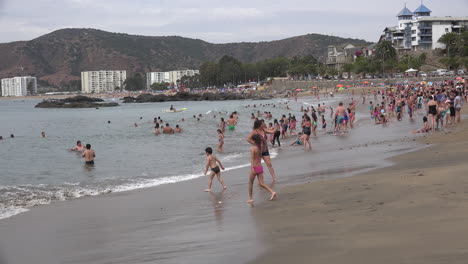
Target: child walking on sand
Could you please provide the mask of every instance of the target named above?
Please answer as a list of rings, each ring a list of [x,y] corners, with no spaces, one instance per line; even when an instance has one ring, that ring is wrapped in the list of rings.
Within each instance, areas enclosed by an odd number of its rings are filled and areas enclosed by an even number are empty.
[[[208,184],[208,189],[205,190],[205,192],[211,192],[211,188],[214,176],[216,175],[219,181],[225,190],[227,187],[221,177],[220,166],[222,170],[226,170],[225,169],[222,164],[218,159],[218,158],[213,155],[213,151],[211,147],[207,147],[205,150],[206,156],[207,154],[206,163],[206,168],[204,174],[205,176],[208,171],[209,167],[211,169],[210,178]]]
[[[268,185],[264,184],[263,179],[263,167],[261,163],[262,158],[261,153],[261,145],[262,140],[259,134],[255,134],[251,138],[255,145],[250,148],[251,158],[251,170],[249,178],[249,199],[246,203],[253,203],[253,184],[256,177],[258,177],[259,185],[271,193],[270,201],[276,198],[276,193]]]

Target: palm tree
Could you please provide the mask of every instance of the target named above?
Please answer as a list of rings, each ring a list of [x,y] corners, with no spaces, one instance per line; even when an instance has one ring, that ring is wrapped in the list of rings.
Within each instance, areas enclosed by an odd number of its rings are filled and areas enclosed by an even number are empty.
[[[382,74],[384,74],[384,70],[385,60],[394,61],[398,60],[397,59],[397,54],[396,50],[391,42],[386,40],[383,40],[376,45],[376,50],[375,57],[377,60],[381,59],[382,69]],[[389,64],[392,65],[394,64]]]

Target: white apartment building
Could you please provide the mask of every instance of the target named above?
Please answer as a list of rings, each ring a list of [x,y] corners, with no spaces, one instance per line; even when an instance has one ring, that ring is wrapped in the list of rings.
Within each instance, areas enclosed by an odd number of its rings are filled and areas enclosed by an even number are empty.
[[[161,83],[165,82],[169,83],[173,83],[175,84],[185,76],[193,76],[197,74],[199,74],[199,70],[175,70],[177,71],[161,72],[149,72],[146,74],[147,78],[147,88],[150,89],[150,86],[154,83]]]
[[[28,92],[33,94],[37,93],[37,81],[36,77],[27,76],[24,76],[20,77],[6,78],[1,80],[1,86],[2,96],[24,96],[28,95]],[[30,87],[30,91],[28,91],[28,87]]]
[[[118,87],[122,89],[124,85],[124,81],[126,80],[126,71],[110,71],[103,70],[99,71],[89,71],[81,72],[82,92],[85,93],[106,93],[113,92]]]
[[[397,16],[398,20],[398,24],[393,27],[388,27],[384,29],[384,32],[380,39],[391,41],[397,50],[427,50],[441,48],[445,48],[445,45],[437,42],[443,34],[450,32],[461,33],[463,27],[468,28],[468,17],[431,17],[432,11],[422,4],[413,12],[412,12],[405,6]]]

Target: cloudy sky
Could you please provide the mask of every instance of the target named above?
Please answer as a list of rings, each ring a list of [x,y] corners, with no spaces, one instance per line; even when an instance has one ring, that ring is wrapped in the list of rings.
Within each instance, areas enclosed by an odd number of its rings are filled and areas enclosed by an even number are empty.
[[[421,0],[320,0],[288,0],[284,1],[264,0],[105,0],[0,0],[0,42],[8,42],[20,40],[28,40],[61,28],[95,28],[113,32],[155,36],[166,35],[176,35],[201,39],[211,42],[218,43],[249,41],[270,41],[310,33],[319,33],[337,36],[359,38],[376,42],[384,26],[396,25],[396,15],[403,7],[406,2],[409,9],[413,11],[419,6]],[[433,11],[432,16],[468,16],[468,0],[425,0],[424,4]]]

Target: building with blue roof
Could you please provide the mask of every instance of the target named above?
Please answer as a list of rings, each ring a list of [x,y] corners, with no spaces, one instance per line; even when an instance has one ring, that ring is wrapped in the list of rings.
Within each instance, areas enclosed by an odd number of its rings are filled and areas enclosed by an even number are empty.
[[[461,33],[465,27],[468,31],[468,17],[432,17],[431,15],[432,11],[421,2],[421,5],[417,8],[413,12],[405,6],[397,15],[398,23],[396,26],[388,27],[385,28],[381,36],[380,40],[386,40],[391,41],[393,45],[398,51],[402,52],[410,50],[427,50],[441,48],[445,48],[445,45],[437,42],[443,34],[450,32]]]

